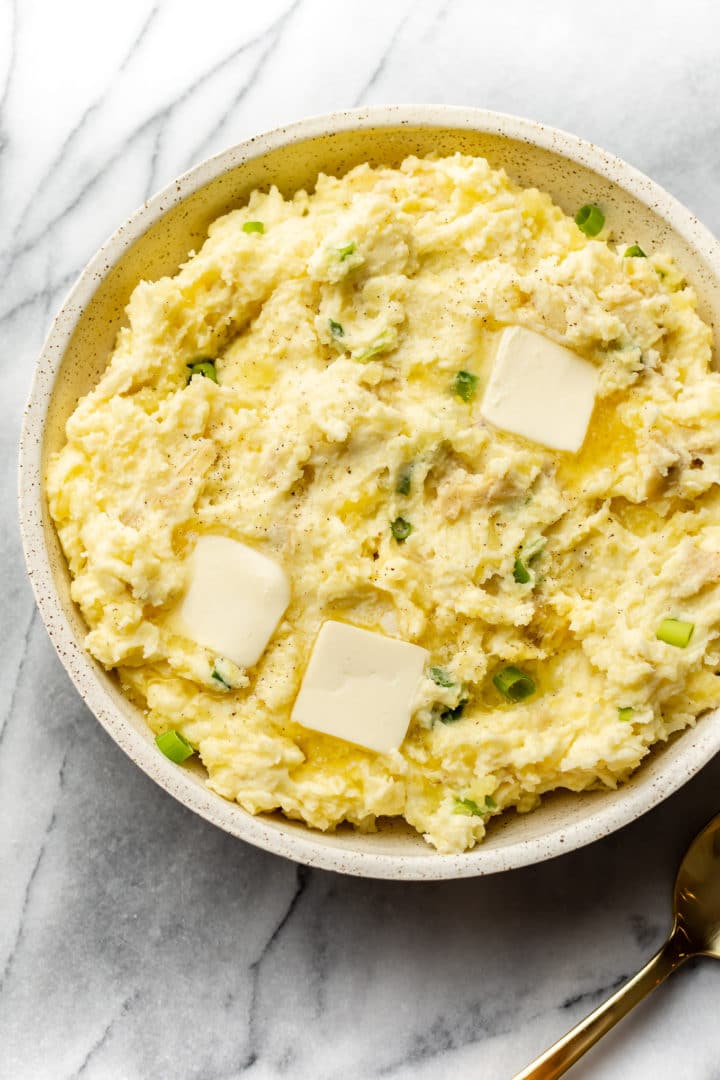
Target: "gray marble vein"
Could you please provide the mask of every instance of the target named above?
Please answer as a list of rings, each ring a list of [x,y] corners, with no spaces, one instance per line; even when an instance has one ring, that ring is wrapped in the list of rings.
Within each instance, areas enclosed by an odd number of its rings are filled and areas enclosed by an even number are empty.
[[[305,115],[361,103],[431,101],[479,105],[529,116],[578,132],[649,172],[716,229],[720,228],[720,120],[718,115],[720,8],[704,0],[635,5],[609,0],[600,8],[559,0],[548,6],[525,0],[503,5],[464,0],[267,0],[261,5],[213,0],[126,0],[119,6],[80,0],[0,0],[0,506],[3,661],[0,667],[0,1080],[278,1080],[285,1077],[318,1080],[442,1080],[459,1076],[505,1080],[643,964],[667,932],[674,867],[690,837],[720,806],[720,762],[714,762],[662,807],[605,841],[544,865],[486,879],[420,886],[348,879],[296,866],[234,841],[176,804],[138,771],[100,729],[69,683],[38,619],[23,569],[15,513],[15,456],[20,417],[35,357],[60,297],[100,242],[145,198],[195,161],[251,134]],[[674,977],[575,1069],[578,1080],[720,1080],[719,965],[697,960]]]
[[[359,91],[353,103],[356,106],[368,103],[371,95],[383,75],[388,64],[395,51],[404,29],[413,13],[413,5],[410,4],[400,18],[389,37],[387,44],[380,54],[372,70]]]

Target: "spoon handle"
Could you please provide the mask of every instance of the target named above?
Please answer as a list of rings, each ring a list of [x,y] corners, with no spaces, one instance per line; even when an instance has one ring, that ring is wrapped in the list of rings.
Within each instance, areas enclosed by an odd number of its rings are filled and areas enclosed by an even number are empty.
[[[531,1064],[515,1076],[512,1080],[552,1080],[563,1075],[596,1041],[608,1031],[642,999],[688,958],[684,936],[675,928],[672,934],[660,949],[638,973]]]

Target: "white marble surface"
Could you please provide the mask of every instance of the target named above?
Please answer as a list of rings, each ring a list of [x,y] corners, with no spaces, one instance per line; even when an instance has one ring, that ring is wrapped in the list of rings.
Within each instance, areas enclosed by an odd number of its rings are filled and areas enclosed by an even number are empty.
[[[49,645],[24,577],[14,512],[15,452],[20,413],[41,338],[63,293],[97,245],[147,195],[200,158],[257,131],[311,113],[362,103],[429,101],[482,105],[535,118],[576,131],[625,157],[663,183],[717,230],[720,225],[719,7],[699,0],[648,4],[448,0],[267,0],[259,5],[227,0],[124,0],[120,5],[84,0],[0,0],[0,311],[3,636],[0,729],[0,1076],[3,1080],[278,1077],[413,1080],[462,1076],[504,1080],[636,969],[659,943],[668,926],[668,899],[676,862],[690,836],[720,806],[718,761],[671,800],[620,835],[548,864],[488,879],[428,886],[367,882],[308,871],[243,845],[195,818],[146,779],[103,734],[74,692]],[[717,1010],[720,968],[705,960],[682,971],[574,1070],[578,1080],[718,1080],[720,1068]]]

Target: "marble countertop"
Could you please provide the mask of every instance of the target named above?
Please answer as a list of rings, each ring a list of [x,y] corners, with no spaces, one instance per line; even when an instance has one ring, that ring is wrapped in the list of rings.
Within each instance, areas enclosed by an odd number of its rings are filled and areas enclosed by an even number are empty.
[[[486,879],[431,885],[366,882],[302,868],[244,845],[196,818],[153,785],[102,732],[70,685],[37,617],[23,568],[15,516],[15,459],[19,420],[36,353],[61,297],[95,248],[148,195],[199,159],[260,130],[312,113],[363,103],[427,101],[480,105],[538,119],[576,132],[618,153],[660,181],[717,231],[720,226],[719,6],[698,0],[637,5],[611,0],[598,7],[559,0],[545,8],[533,0],[501,4],[442,0],[265,0],[264,4],[133,0],[111,5],[83,0],[0,0],[0,417],[2,651],[0,721],[0,1077],[4,1080],[133,1080],[267,1078],[430,1080],[460,1076],[506,1080],[649,958],[668,930],[670,890],[677,862],[688,840],[720,806],[720,760],[644,819],[602,842],[546,864]],[[574,1069],[578,1080],[719,1080],[720,1058],[717,1010],[720,968],[700,960],[684,968]]]

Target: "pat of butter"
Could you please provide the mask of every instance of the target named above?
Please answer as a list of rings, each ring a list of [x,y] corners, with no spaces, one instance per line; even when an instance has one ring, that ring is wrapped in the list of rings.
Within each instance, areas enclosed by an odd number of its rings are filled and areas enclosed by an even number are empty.
[[[491,375],[480,410],[483,417],[499,428],[537,442],[553,449],[577,452],[582,446],[593,410],[598,376],[597,368],[571,351],[532,331],[519,327],[510,327],[502,332]]]
[[[284,570],[276,562],[243,543],[224,536],[206,535],[199,538],[190,559],[190,578],[188,587],[174,621],[181,633],[242,667],[252,667],[262,655],[289,603],[290,585]]]
[[[415,697],[429,653],[419,646],[335,621],[326,621],[321,627],[292,712],[293,721],[305,727],[384,753],[398,748],[407,733]]]

